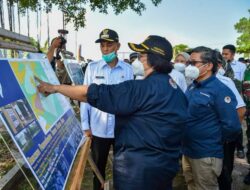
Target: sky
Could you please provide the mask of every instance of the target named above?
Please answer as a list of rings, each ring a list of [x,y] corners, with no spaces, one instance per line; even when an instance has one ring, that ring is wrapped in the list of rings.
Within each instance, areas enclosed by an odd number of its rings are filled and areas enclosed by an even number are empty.
[[[233,27],[242,17],[249,17],[248,9],[250,9],[250,0],[164,0],[156,7],[152,4],[150,0],[140,0],[146,4],[146,9],[141,16],[130,10],[128,10],[119,15],[115,15],[110,7],[108,15],[96,12],[92,12],[87,6],[86,21],[86,28],[80,29],[77,33],[74,29],[73,24],[67,24],[66,28],[69,32],[67,39],[67,50],[76,53],[77,46],[82,45],[82,56],[88,58],[96,60],[101,58],[100,46],[94,42],[99,36],[99,34],[103,29],[108,28],[115,30],[119,35],[121,46],[119,52],[127,52],[118,54],[121,59],[128,57],[128,53],[132,51],[127,46],[128,42],[140,43],[149,35],[159,35],[164,37],[170,41],[173,46],[179,44],[185,44],[190,47],[194,47],[202,45],[221,50],[222,47],[227,44],[232,44],[236,45],[236,40],[239,35]],[[41,29],[41,40],[43,44],[47,38],[47,15],[43,13],[41,17],[42,26],[37,28],[36,19],[36,13],[31,13],[30,18],[30,33],[32,37],[37,38],[37,34]],[[58,35],[57,30],[62,28],[63,24],[62,19],[62,13],[55,8],[49,15],[50,29],[50,39]],[[25,16],[21,18],[21,34],[27,35],[27,19]],[[18,30],[16,24],[16,32]]]

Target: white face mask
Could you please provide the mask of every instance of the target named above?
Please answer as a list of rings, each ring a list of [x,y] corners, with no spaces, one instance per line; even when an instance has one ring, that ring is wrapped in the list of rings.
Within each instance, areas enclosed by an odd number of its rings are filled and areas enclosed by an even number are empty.
[[[199,67],[199,68],[194,66],[190,65],[185,68],[185,74],[186,78],[193,79],[191,80],[196,80],[200,75],[200,70],[198,69],[203,67],[207,65],[208,64],[205,64]],[[201,75],[205,74],[206,73],[202,73]]]
[[[187,86],[188,86],[193,83],[194,80],[186,77],[185,79],[186,79]]]
[[[219,74],[223,76],[224,76],[225,72],[226,71],[222,68],[219,68],[218,73]]]
[[[144,77],[144,70],[143,65],[138,59],[138,58],[134,60],[131,65],[132,65],[133,72],[136,77],[137,79],[138,77],[137,76]]]
[[[200,73],[199,69],[197,67],[190,65],[186,67],[185,70],[185,76],[189,79],[194,80],[198,78]]]
[[[186,72],[185,71],[186,65],[182,63],[176,63],[173,65],[176,70],[182,73]]]

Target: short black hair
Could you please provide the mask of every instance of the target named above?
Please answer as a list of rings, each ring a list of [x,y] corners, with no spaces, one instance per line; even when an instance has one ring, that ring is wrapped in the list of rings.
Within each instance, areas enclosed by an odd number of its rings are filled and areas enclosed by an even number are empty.
[[[157,54],[151,53],[146,54],[148,55],[147,59],[149,63],[154,69],[156,72],[161,73],[169,74],[172,71],[173,67],[171,63],[162,56]]]
[[[218,64],[216,54],[217,54],[216,52],[218,51],[213,50],[210,48],[204,46],[201,46],[194,48],[191,53],[201,53],[201,58],[203,62],[207,63],[211,62],[213,64],[212,73],[216,73],[217,72]]]
[[[222,64],[223,60],[223,57],[219,51],[215,50],[214,49],[215,53],[215,56],[218,64]]]
[[[227,49],[230,50],[234,55],[236,51],[236,47],[234,45],[230,44],[226,45],[222,48],[225,49]]]

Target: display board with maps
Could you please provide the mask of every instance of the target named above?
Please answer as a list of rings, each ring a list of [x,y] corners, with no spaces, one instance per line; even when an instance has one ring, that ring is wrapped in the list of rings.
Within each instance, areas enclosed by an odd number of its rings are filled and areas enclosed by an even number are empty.
[[[58,80],[51,66],[46,59],[42,60],[22,60],[0,59],[0,119],[8,131],[37,180],[42,189],[49,190],[53,190],[64,189],[71,168],[80,144],[84,139],[79,121],[77,120],[69,102],[65,97],[59,94],[53,94],[47,97],[39,93],[37,89],[38,81],[35,80],[35,76],[46,82],[54,84],[59,84]]]
[[[66,68],[66,70],[71,80],[74,85],[83,85],[84,77],[84,76],[81,65],[75,60],[64,59],[64,63]]]

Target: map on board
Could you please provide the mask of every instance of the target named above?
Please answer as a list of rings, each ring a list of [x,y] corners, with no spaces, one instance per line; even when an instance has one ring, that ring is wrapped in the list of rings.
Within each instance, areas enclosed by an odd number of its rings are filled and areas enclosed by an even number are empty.
[[[37,85],[40,84],[35,80],[34,76],[39,76],[40,79],[46,82],[49,82],[49,80],[42,65],[35,61],[26,62],[24,61],[14,61],[9,63],[23,91],[25,96],[30,104],[42,128],[46,134],[50,128],[50,126],[53,126],[56,121],[64,114],[67,109],[65,109],[65,102],[62,102],[58,95],[56,94],[46,97],[40,94],[37,89]]]
[[[39,61],[10,61],[10,65],[15,74],[20,86],[24,93],[24,94],[32,108],[45,134],[47,133],[51,126],[53,126],[56,121],[64,114],[68,107],[64,107],[65,104],[59,94],[54,94],[47,97],[44,96],[38,92],[37,87],[40,84],[35,80],[34,76],[39,76],[40,79],[46,82],[50,81],[48,77],[47,78],[48,73],[45,73],[46,70]]]

